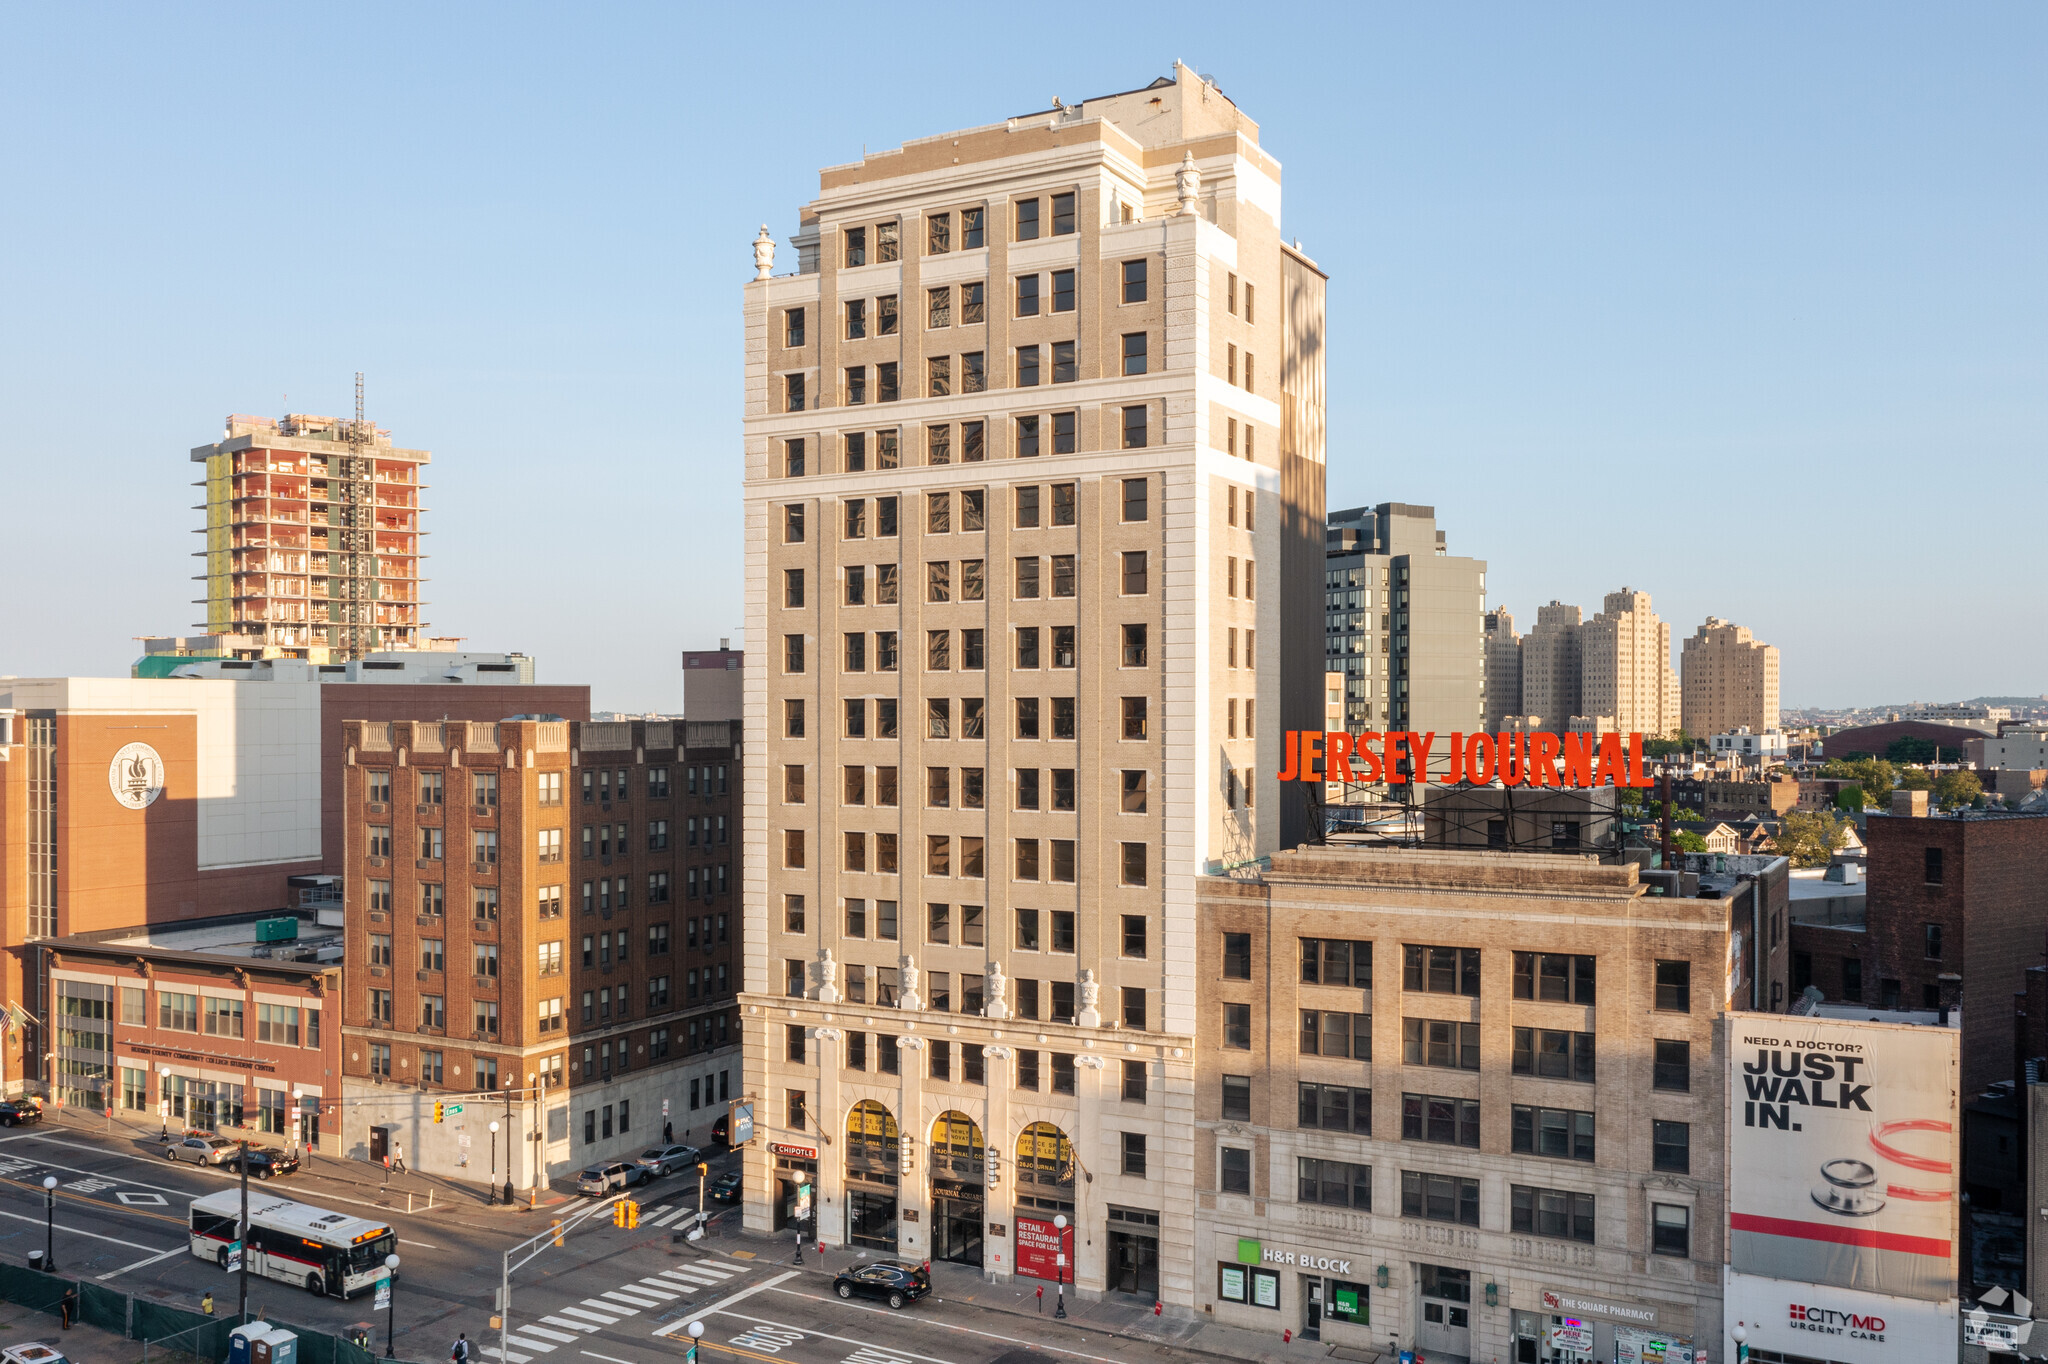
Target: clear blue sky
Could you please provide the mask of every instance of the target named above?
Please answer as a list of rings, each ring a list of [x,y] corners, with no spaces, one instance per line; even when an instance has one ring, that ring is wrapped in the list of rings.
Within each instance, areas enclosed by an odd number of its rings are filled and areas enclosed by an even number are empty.
[[[0,673],[121,673],[142,634],[189,630],[198,524],[188,447],[216,438],[226,412],[345,411],[364,369],[371,415],[404,443],[432,449],[430,621],[480,648],[529,650],[549,681],[589,680],[600,708],[678,707],[678,651],[739,634],[739,302],[759,222],[786,238],[820,168],[899,141],[1145,83],[1183,57],[1246,108],[1285,167],[1286,227],[1330,273],[1331,506],[1389,500],[1435,504],[1453,550],[1490,560],[1490,591],[1524,622],[1552,596],[1587,607],[1624,583],[1650,591],[1678,637],[1714,612],[1782,647],[1786,704],[1867,703],[2048,690],[2042,540],[2048,386],[2048,7],[1975,5],[1132,7],[1090,9],[1101,29],[984,6],[920,30],[922,11],[662,6],[13,6],[0,59],[0,465],[8,495],[0,563]]]

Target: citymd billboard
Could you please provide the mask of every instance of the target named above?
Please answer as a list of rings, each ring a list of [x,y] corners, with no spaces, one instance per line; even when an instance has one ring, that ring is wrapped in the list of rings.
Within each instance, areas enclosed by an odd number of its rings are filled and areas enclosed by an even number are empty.
[[[1833,1361],[1843,1364],[1956,1364],[1960,1334],[1957,1302],[1935,1303],[1803,1283],[1790,1283],[1729,1272],[1724,1277],[1723,1317],[1726,1331],[1723,1359],[1737,1359],[1735,1327],[1742,1328],[1742,1342],[1752,1353],[1767,1350],[1784,1357]]]
[[[1729,1015],[1729,1260],[1731,1271],[1786,1283],[1820,1285],[1942,1303],[1956,1298],[1959,1033],[1947,1028],[1738,1013]]]

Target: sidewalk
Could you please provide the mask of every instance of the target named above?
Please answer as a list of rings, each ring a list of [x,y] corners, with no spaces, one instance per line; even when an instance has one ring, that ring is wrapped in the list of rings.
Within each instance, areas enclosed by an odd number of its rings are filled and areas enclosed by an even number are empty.
[[[131,1341],[113,1332],[79,1324],[67,1332],[61,1329],[58,1317],[22,1305],[0,1301],[0,1349],[33,1342],[45,1344],[72,1359],[97,1364],[141,1364],[144,1347],[141,1342]]]
[[[1283,1344],[1279,1323],[1269,1335],[1205,1320],[1154,1316],[1151,1305],[1118,1295],[1090,1302],[1077,1297],[1070,1286],[1066,1298],[1068,1316],[1063,1325],[1118,1339],[1151,1344],[1251,1364],[1308,1364],[1336,1356],[1349,1364],[1392,1364],[1394,1356],[1372,1349],[1345,1349],[1340,1357],[1328,1343],[1298,1340]],[[1047,1282],[1042,1306],[1036,1295],[1041,1281],[1020,1277],[989,1283],[980,1268],[936,1261],[929,1266],[935,1298],[1019,1316],[1045,1325],[1054,1322],[1058,1287]],[[732,1255],[735,1250],[752,1253],[753,1263],[793,1268],[794,1239],[735,1230],[699,1245],[710,1253]],[[806,1245],[801,1271],[826,1283],[841,1269],[864,1258],[861,1251],[849,1248],[829,1248],[821,1258],[813,1242]]]
[[[374,1193],[389,1206],[404,1207],[408,1193],[412,1196],[412,1212],[427,1212],[427,1199],[431,1191],[436,1213],[444,1208],[470,1213],[493,1212],[503,1215],[529,1211],[529,1191],[516,1190],[512,1207],[495,1200],[502,1187],[407,1171],[387,1175],[381,1166],[300,1149],[301,1175],[348,1185]],[[116,1115],[110,1126],[106,1116],[71,1107],[61,1111],[48,1107],[42,1128],[102,1136],[113,1141],[125,1140],[155,1152],[161,1148],[161,1126],[155,1119],[142,1124]],[[552,1187],[540,1191],[534,1205],[540,1211],[574,1201],[573,1192]]]

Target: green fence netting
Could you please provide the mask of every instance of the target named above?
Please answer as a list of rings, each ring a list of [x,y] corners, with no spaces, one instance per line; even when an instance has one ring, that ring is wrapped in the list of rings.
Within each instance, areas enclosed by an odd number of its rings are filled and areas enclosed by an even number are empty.
[[[224,1359],[227,1355],[229,1334],[238,1323],[230,1317],[213,1317],[136,1298],[131,1337],[139,1340],[160,1341],[178,1337],[177,1347],[202,1358]]]
[[[76,1288],[74,1281],[20,1266],[0,1266],[0,1296],[7,1301],[48,1313],[55,1314],[65,1293]]]
[[[94,1283],[80,1281],[79,1321],[126,1337],[128,1330],[129,1298],[127,1294]]]

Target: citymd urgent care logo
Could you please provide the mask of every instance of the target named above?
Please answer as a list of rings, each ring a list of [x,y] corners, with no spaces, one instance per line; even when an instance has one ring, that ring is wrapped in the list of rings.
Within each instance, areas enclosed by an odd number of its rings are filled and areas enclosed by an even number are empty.
[[[1283,735],[1283,764],[1278,781],[1331,781],[1398,784],[1429,783],[1432,754],[1441,760],[1444,784],[1500,782],[1507,787],[1649,787],[1654,781],[1643,770],[1643,734],[1600,734],[1535,732],[1451,733],[1440,747],[1437,732],[1286,731]]]
[[[1886,1321],[1881,1316],[1852,1313],[1794,1303],[1789,1305],[1790,1325],[1792,1329],[1862,1340],[1881,1342],[1885,1339]]]

